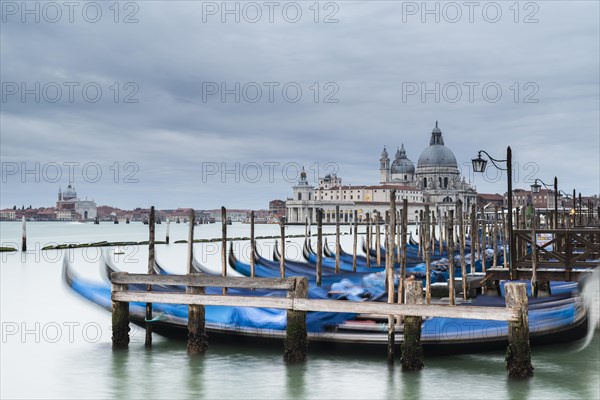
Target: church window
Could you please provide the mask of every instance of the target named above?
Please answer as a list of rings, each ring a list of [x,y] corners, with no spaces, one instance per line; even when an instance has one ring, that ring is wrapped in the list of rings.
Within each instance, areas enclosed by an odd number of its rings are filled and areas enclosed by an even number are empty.
[[[298,200],[302,200],[302,196],[301,193],[298,193]]]
[[[424,178],[423,182],[424,186],[424,188],[427,188],[427,178]]]
[[[448,186],[448,179],[446,176],[444,179],[444,188],[447,188]]]

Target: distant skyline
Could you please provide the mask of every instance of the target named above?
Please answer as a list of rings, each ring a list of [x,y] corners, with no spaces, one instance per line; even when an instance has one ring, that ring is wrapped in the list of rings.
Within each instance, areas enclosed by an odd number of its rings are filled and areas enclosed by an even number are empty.
[[[25,13],[20,2],[2,2],[0,75],[2,83],[0,119],[1,208],[52,206],[56,201],[59,187],[73,183],[80,198],[124,209],[139,207],[212,209],[224,205],[229,208],[266,208],[271,199],[287,199],[303,165],[312,184],[327,173],[336,172],[346,184],[371,185],[379,182],[379,158],[384,145],[392,156],[402,143],[414,164],[427,144],[436,119],[467,180],[483,193],[506,193],[506,177],[490,166],[486,177],[472,172],[470,162],[481,148],[501,160],[510,144],[515,164],[514,188],[528,189],[536,177],[551,185],[557,175],[560,190],[588,195],[600,194],[600,35],[598,2],[482,2],[470,9],[464,3],[371,1],[367,2],[279,2],[272,10],[260,3],[230,2],[232,13],[221,9],[221,2],[121,2],[118,10],[106,3],[69,10],[39,4],[39,16]]]

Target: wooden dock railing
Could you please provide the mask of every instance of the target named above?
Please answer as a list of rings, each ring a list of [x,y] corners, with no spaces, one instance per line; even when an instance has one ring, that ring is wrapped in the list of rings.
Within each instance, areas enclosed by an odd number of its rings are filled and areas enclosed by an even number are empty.
[[[223,277],[193,274],[181,275],[129,274],[123,271],[111,274],[113,311],[113,347],[127,347],[129,340],[129,302],[179,304],[188,304],[188,328],[190,332],[188,348],[191,352],[202,352],[207,349],[204,315],[204,306],[266,307],[287,310],[287,323],[284,353],[285,361],[302,361],[306,359],[307,346],[306,311],[312,311],[378,314],[383,316],[400,315],[419,318],[432,317],[461,318],[509,321],[509,353],[514,360],[507,359],[509,374],[513,375],[511,365],[520,365],[518,371],[523,371],[522,365],[531,365],[529,349],[529,334],[527,320],[527,299],[525,285],[521,283],[507,283],[507,307],[459,307],[447,305],[438,305],[365,302],[355,302],[340,300],[322,300],[308,299],[308,284],[307,277],[275,278]],[[287,297],[246,296],[226,294],[210,295],[194,293],[194,289],[207,287],[282,290],[287,292]],[[405,338],[403,352],[422,354],[420,340],[421,323],[412,323],[405,326],[404,334]],[[177,285],[189,287],[186,293],[129,290],[129,285]],[[407,298],[422,298],[423,290],[421,281],[406,281],[405,292]],[[415,364],[414,358],[410,363]]]

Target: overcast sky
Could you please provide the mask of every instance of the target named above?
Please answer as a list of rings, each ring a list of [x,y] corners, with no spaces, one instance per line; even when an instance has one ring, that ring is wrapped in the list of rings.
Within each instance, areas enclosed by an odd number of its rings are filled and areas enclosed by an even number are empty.
[[[385,144],[391,157],[402,143],[414,163],[427,145],[437,119],[447,146],[454,152],[465,176],[480,192],[505,193],[507,177],[490,168],[486,176],[472,174],[469,161],[482,149],[503,160],[510,144],[515,164],[514,187],[528,188],[535,177],[551,184],[555,175],[563,191],[597,195],[600,191],[599,2],[591,1],[435,3],[389,1],[279,2],[228,2],[226,11],[222,2],[160,1],[115,2],[57,2],[21,2],[1,1],[1,148],[2,174],[1,207],[53,205],[59,186],[66,187],[71,177],[80,198],[92,198],[101,206],[174,208],[267,208],[269,200],[289,197],[302,165],[311,179],[336,171],[345,184],[376,184],[379,180],[379,157]]]

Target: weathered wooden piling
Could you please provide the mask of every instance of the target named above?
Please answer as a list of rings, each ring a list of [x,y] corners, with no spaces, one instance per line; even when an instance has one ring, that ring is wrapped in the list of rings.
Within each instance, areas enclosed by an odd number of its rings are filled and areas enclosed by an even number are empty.
[[[456,204],[456,211],[458,218],[458,226],[459,234],[458,238],[459,242],[459,251],[461,267],[462,284],[463,294],[463,299],[467,300],[468,296],[467,279],[467,275],[465,255],[465,237],[466,235],[464,225],[464,219],[463,204],[461,200],[459,199]]]
[[[227,249],[227,222],[226,209],[223,205],[221,208],[222,236],[221,245],[221,255],[222,275],[223,277],[227,276],[227,255],[226,257]],[[227,293],[227,288],[222,288],[222,293],[225,294]]]
[[[538,250],[536,240],[536,218],[533,214],[531,224],[531,246],[532,268],[532,276],[531,280],[532,288],[532,294],[534,298],[538,297],[538,293],[539,285],[537,277]]]
[[[308,341],[306,321],[306,311],[297,311],[287,310],[287,317],[286,335],[284,343],[284,360],[288,362],[298,362],[306,360]],[[294,291],[288,291],[288,297],[303,299],[308,298],[308,283],[306,277],[296,277]]]
[[[250,214],[250,276],[255,278],[255,259],[256,255],[255,248],[255,215],[253,209]]]
[[[166,221],[166,240],[165,238],[166,244],[168,244],[170,243],[170,221],[168,218]]]
[[[497,247],[498,241],[498,205],[494,206],[494,213],[493,234],[493,263],[492,267],[496,269],[498,262],[498,245]]]
[[[481,239],[480,243],[481,247],[480,253],[482,266],[482,272],[486,273],[486,248],[487,240],[486,235],[487,235],[486,231],[486,227],[485,210],[482,206],[480,209],[481,217]]]
[[[358,227],[358,215],[357,210],[354,210],[353,217],[354,228],[353,235],[353,262],[352,266],[353,268],[353,272],[356,272],[357,258],[357,241],[358,231],[357,233]]]
[[[455,268],[454,261],[454,254],[455,250],[454,243],[454,210],[450,209],[448,213],[448,219],[446,224],[447,236],[447,244],[448,254],[449,268],[448,266],[449,274],[448,286],[449,292],[449,305],[455,305],[455,287],[454,272]]]
[[[335,273],[339,273],[340,269],[340,226],[339,209],[339,205],[336,205],[336,209],[335,210],[336,214],[335,218],[336,230],[336,242],[335,246],[336,250],[335,253]]]
[[[401,362],[403,371],[414,371],[421,370],[424,366],[423,350],[421,344],[421,333],[422,317],[408,316],[404,316],[404,340],[402,345]],[[419,280],[409,280],[405,282],[406,304],[422,304],[422,282]]]
[[[112,345],[114,349],[127,348],[130,341],[129,333],[130,329],[129,324],[129,302],[121,302],[112,300]],[[112,284],[112,292],[117,291],[128,290],[128,285],[116,284]]]
[[[316,285],[321,287],[322,275],[322,255],[323,251],[322,244],[322,228],[323,210],[319,208],[317,211],[317,243],[316,256],[317,260],[316,265]]]
[[[366,266],[370,268],[370,263],[371,259],[370,255],[371,243],[371,222],[370,215],[367,211],[366,216]]]
[[[26,224],[26,220],[24,215],[22,218],[22,241],[21,250],[22,252],[26,252],[27,251]]]
[[[153,205],[150,210],[149,221],[149,233],[148,256],[148,274],[154,274],[155,252],[155,210]],[[152,320],[152,303],[146,303],[145,345],[150,347],[152,343],[152,323],[148,322]],[[147,291],[152,291],[152,285],[147,285]]]
[[[388,303],[391,304],[395,302],[394,279],[394,250],[396,217],[396,190],[392,189],[390,193],[390,205],[388,225],[386,237],[387,248],[386,253],[386,273],[387,281]],[[392,364],[394,360],[395,332],[395,315],[388,315],[388,334],[387,357],[388,363]]]
[[[425,257],[426,271],[426,304],[430,304],[431,298],[431,278],[430,274],[431,264],[430,260],[431,256],[430,251],[431,247],[430,232],[430,213],[429,204],[426,204],[425,206],[424,219],[425,217],[424,232],[420,239],[423,241]]]
[[[280,277],[283,278],[285,277],[285,226],[285,222],[283,218],[281,218],[280,223],[280,238],[281,242],[280,247],[280,252],[281,256],[280,261]]]
[[[188,336],[187,349],[189,354],[202,354],[208,349],[208,337],[205,328],[205,310],[204,305],[194,305],[190,304],[188,307]],[[188,246],[187,269],[187,275],[193,274],[193,248],[194,238],[195,212],[191,208],[189,216]],[[191,294],[205,294],[205,289],[202,287],[186,286],[186,293]]]
[[[471,214],[470,245],[471,250],[470,265],[470,273],[473,274],[475,273],[475,268],[476,254],[475,254],[477,246],[477,238],[478,236],[476,218],[476,206],[474,203],[471,208]]]
[[[528,307],[526,288],[525,283],[507,283],[505,286],[505,298],[507,307],[517,310],[518,318],[516,321],[509,321],[508,326],[508,345],[506,357],[506,365],[508,372],[510,378],[524,378],[533,376],[533,367],[531,363],[531,355],[529,338]]]
[[[402,213],[401,230],[401,248],[397,251],[401,251],[400,275],[399,280],[398,301],[403,304],[405,300],[405,287],[404,283],[406,280],[407,249],[408,213],[408,201],[406,197],[403,200],[401,215]]]
[[[376,250],[376,259],[377,267],[381,267],[381,245],[380,240],[381,236],[380,227],[381,216],[379,211],[375,211],[376,227],[375,225],[376,233],[376,238],[375,242]]]

